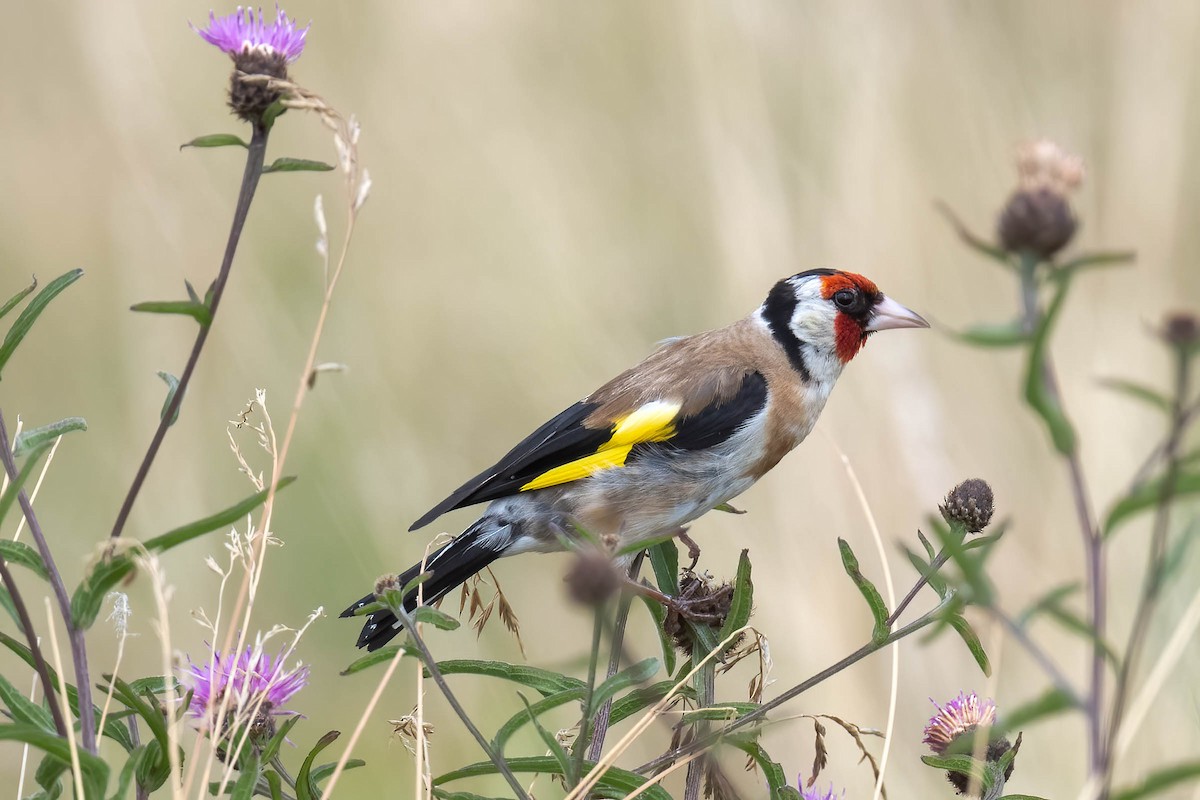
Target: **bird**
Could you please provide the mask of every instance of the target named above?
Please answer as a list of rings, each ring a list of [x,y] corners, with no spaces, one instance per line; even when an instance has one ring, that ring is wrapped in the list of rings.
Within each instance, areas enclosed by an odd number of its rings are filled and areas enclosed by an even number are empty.
[[[883,294],[871,280],[853,272],[812,268],[778,281],[758,309],[726,327],[664,341],[649,356],[558,414],[521,441],[494,464],[460,486],[411,525],[410,531],[423,527],[449,511],[491,501],[481,515],[458,536],[400,575],[386,585],[403,587],[423,573],[422,604],[432,604],[501,557],[565,550],[581,530],[601,541],[619,542],[621,552],[636,550],[639,543],[660,540],[748,489],[810,434],[840,374],[874,332],[890,329],[930,327],[926,319]],[[374,591],[347,608],[341,617],[367,616],[356,645],[373,652],[401,632],[402,624],[388,608],[363,611],[378,600]],[[418,606],[415,588],[403,599],[406,612]]]

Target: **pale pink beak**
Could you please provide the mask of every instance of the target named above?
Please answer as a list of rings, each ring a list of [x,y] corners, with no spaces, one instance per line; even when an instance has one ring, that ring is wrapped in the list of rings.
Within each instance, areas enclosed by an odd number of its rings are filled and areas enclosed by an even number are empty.
[[[918,314],[885,296],[885,297],[874,305],[870,318],[865,326],[865,330],[872,332],[890,329],[907,328],[930,328],[930,323]]]

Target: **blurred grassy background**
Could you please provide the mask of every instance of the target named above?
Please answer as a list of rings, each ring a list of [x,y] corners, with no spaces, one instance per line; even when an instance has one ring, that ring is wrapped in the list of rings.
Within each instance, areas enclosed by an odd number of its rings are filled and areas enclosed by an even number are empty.
[[[358,626],[333,617],[381,572],[414,562],[434,530],[404,534],[410,521],[547,417],[647,353],[657,339],[725,324],[756,307],[774,280],[811,266],[860,270],[942,327],[1011,318],[1016,298],[1010,277],[962,248],[931,206],[940,197],[985,234],[1015,180],[1010,158],[1018,141],[1046,134],[1085,156],[1090,173],[1076,205],[1084,222],[1076,248],[1136,248],[1137,267],[1097,272],[1079,283],[1054,348],[1100,510],[1115,496],[1160,430],[1161,419],[1096,385],[1098,376],[1126,376],[1164,385],[1167,359],[1146,333],[1162,312],[1200,299],[1196,80],[1200,66],[1200,6],[1186,2],[1076,2],[751,3],[299,2],[286,11],[315,25],[293,76],[363,122],[362,157],[375,182],[320,356],[351,371],[322,378],[306,409],[288,470],[302,479],[281,497],[274,527],[287,546],[272,552],[257,621],[297,625],[318,605],[329,611],[301,647],[314,681],[294,704],[310,718],[293,737],[304,748],[327,728],[351,731],[379,676],[341,678]],[[80,265],[88,275],[53,306],[5,373],[0,408],[34,425],[82,414],[91,429],[64,442],[37,505],[71,585],[110,524],[156,422],[164,392],[155,370],[180,371],[194,330],[187,320],[130,314],[135,301],[181,297],[184,278],[203,288],[216,272],[242,164],[240,151],[178,151],[183,140],[239,127],[222,107],[229,62],[185,27],[206,18],[207,5],[115,1],[14,5],[1,28],[0,295]],[[1081,572],[1065,477],[1040,428],[1018,404],[1016,355],[966,350],[935,330],[879,336],[847,371],[812,439],[737,503],[748,516],[710,515],[692,528],[712,572],[732,573],[738,550],[748,546],[756,565],[756,624],[770,637],[777,687],[789,686],[852,650],[869,634],[869,616],[839,565],[834,536],[848,537],[871,575],[881,575],[866,525],[833,443],[847,453],[889,540],[905,540],[957,479],[985,476],[1014,527],[992,562],[1010,610]],[[209,347],[127,532],[143,538],[210,512],[248,493],[225,444],[225,424],[262,386],[282,427],[309,338],[322,281],[310,208],[321,192],[336,228],[337,178],[295,173],[265,177]],[[933,699],[974,688],[1010,706],[1041,692],[1044,681],[1014,644],[998,645],[985,627],[999,677],[986,681],[957,641],[902,645],[897,730],[888,773],[892,797],[949,796],[941,776],[919,764],[920,732]],[[526,557],[496,567],[518,613],[531,664],[578,667],[591,631],[586,614],[563,603],[563,557]],[[1120,772],[1124,782],[1200,749],[1196,679],[1200,653],[1193,645]],[[413,708],[412,664],[402,667],[356,753],[370,762],[343,782],[344,797],[409,794],[411,760],[385,722]],[[1083,724],[1074,717],[1028,729],[1011,789],[1055,798],[1072,796],[1083,776]],[[801,698],[792,712],[831,712],[870,727],[885,724],[890,659],[880,655]],[[189,609],[215,607],[216,578],[199,564],[222,543],[211,537],[165,559],[174,594],[173,644],[185,653],[205,652]],[[1146,524],[1133,525],[1112,548],[1113,627],[1122,642],[1142,568]],[[286,115],[268,154],[334,159],[328,136],[313,117]],[[155,671],[159,659],[145,580],[130,587],[135,615],[126,671]],[[435,772],[479,756],[438,698],[430,698]],[[439,656],[520,658],[512,639],[493,624],[477,643],[469,632],[430,635]],[[520,707],[514,695],[481,680],[454,681],[486,731]],[[792,775],[812,764],[811,725],[797,720],[774,726],[766,744]],[[863,797],[871,782],[848,740],[834,736],[828,779]],[[1083,682],[1086,654],[1079,641],[1046,625],[1036,630],[1067,672]],[[1197,581],[1193,558],[1149,637],[1153,653]],[[110,665],[115,645],[103,624],[90,634],[97,673]],[[657,648],[647,619],[636,611],[633,650],[646,656]],[[0,752],[0,776],[13,781],[19,750]],[[454,533],[472,517],[467,510],[438,523]],[[890,551],[899,584],[910,583],[903,557]],[[742,691],[737,671],[724,696]]]

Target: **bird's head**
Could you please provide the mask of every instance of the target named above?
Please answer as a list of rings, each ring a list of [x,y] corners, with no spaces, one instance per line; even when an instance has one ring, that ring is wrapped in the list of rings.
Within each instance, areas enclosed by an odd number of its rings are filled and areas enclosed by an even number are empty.
[[[919,315],[884,295],[872,281],[858,274],[829,269],[816,269],[800,273],[777,283],[758,312],[775,338],[784,348],[794,367],[807,379],[815,377],[819,380],[826,376],[809,374],[821,366],[818,362],[828,362],[828,367],[836,373],[855,356],[872,333],[885,329],[929,327],[929,323]]]

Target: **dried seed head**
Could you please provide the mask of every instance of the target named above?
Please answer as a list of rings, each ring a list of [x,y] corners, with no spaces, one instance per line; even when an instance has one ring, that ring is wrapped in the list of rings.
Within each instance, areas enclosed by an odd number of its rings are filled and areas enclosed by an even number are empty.
[[[1010,252],[1030,252],[1042,258],[1049,258],[1065,246],[1077,231],[1078,223],[1070,206],[1069,195],[1081,185],[1085,173],[1081,157],[1067,152],[1049,140],[1039,140],[1021,146],[1017,158],[1018,186],[999,216],[997,232],[1001,245]]]
[[[568,594],[573,601],[582,605],[598,606],[612,596],[620,587],[621,577],[610,558],[600,551],[588,550],[578,554],[564,579],[567,584]]]
[[[967,479],[953,488],[947,496],[944,503],[939,508],[944,519],[951,525],[961,524],[968,533],[979,533],[989,524],[994,512],[994,496],[990,485],[982,479]]]
[[[679,595],[675,599],[686,606],[688,617],[717,631],[724,625],[730,611],[733,595],[733,585],[727,582],[716,585],[709,575],[700,575],[687,570],[681,573]],[[663,625],[665,632],[672,637],[679,649],[689,656],[693,654],[696,645],[692,632],[685,619],[678,609],[669,607]],[[738,637],[727,645],[722,655],[736,649],[745,635]]]

